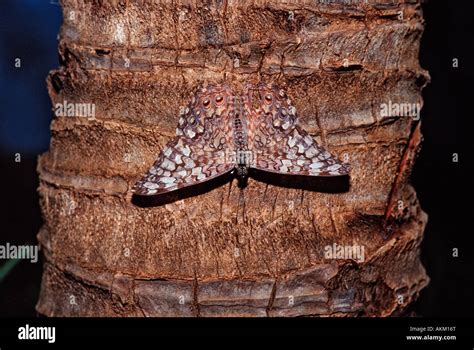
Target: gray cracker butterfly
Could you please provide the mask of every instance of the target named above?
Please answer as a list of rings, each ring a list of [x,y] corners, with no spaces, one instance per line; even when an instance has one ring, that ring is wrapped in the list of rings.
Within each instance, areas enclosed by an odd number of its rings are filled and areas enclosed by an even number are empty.
[[[133,192],[138,195],[154,195],[171,191],[204,182],[226,173],[233,172],[242,179],[247,176],[249,168],[286,175],[321,176],[333,176],[346,175],[350,172],[348,165],[341,162],[318,144],[315,140],[297,125],[296,110],[284,90],[272,85],[261,83],[255,86],[250,84],[245,85],[241,94],[237,94],[227,85],[209,85],[199,88],[189,105],[181,111],[175,138],[166,145],[153,166],[143,178],[134,185]]]

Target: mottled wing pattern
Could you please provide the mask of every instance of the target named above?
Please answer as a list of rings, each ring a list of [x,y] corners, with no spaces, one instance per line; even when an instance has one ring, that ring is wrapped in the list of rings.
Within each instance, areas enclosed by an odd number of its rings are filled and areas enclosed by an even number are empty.
[[[259,84],[256,90],[250,86],[244,89],[246,109],[250,109],[249,147],[253,153],[253,167],[260,170],[289,175],[332,176],[346,175],[350,172],[348,165],[341,162],[318,144],[311,136],[297,125],[296,109],[291,103],[284,90],[264,84]]]
[[[231,140],[231,121],[228,115],[232,107],[232,91],[227,85],[209,85],[199,89],[188,106],[181,111],[175,138],[164,147],[154,165],[142,179],[134,185],[133,192],[138,195],[154,195],[175,190],[209,180],[232,170],[233,164],[228,163],[226,157]]]

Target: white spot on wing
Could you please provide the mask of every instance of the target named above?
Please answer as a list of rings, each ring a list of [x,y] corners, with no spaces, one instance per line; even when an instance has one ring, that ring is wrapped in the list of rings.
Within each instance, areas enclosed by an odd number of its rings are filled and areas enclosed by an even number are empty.
[[[296,137],[291,137],[290,135],[290,138],[288,140],[288,145],[291,149],[296,143]]]
[[[308,135],[307,134],[304,138],[305,143],[308,145],[309,145],[313,144],[313,139]]]
[[[169,157],[172,153],[172,149],[168,147],[168,148],[165,149],[163,153],[166,157]]]
[[[158,184],[150,182],[146,182],[142,185],[145,185],[143,186],[149,189],[156,189],[160,186]]]
[[[307,151],[306,149],[305,156],[308,158],[312,158],[318,153],[317,149],[314,146],[310,147]]]
[[[309,165],[309,168],[312,169],[319,169],[325,164],[321,162],[315,162],[317,163],[313,163]]]
[[[190,150],[189,146],[185,145],[187,146],[183,147],[182,152],[185,156],[189,156],[190,154]]]
[[[168,170],[172,171],[176,169],[176,165],[171,161],[168,159],[164,159],[163,164],[162,162],[162,167]]]
[[[173,183],[177,180],[173,177],[164,177],[160,178],[160,180],[162,183],[168,184]]]
[[[185,167],[189,169],[194,168],[195,166],[195,162],[192,160],[188,158],[186,158],[185,161]]]
[[[338,164],[334,164],[327,168],[327,170],[331,172],[339,170],[341,167],[342,166]]]
[[[189,129],[186,130],[186,135],[191,138],[193,138],[196,134],[193,130]]]

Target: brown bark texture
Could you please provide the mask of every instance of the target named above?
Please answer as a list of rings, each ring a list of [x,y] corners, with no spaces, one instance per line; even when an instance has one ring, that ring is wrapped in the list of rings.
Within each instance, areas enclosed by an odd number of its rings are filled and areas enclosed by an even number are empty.
[[[382,103],[421,103],[421,91],[430,77],[419,65],[418,56],[423,23],[419,0],[381,2],[216,0],[212,1],[98,1],[62,0],[64,21],[59,40],[60,68],[51,72],[47,81],[52,104],[95,103],[95,116],[55,116],[51,126],[52,137],[49,150],[39,158],[40,195],[44,224],[38,235],[44,255],[44,271],[37,311],[46,316],[384,316],[401,314],[417,297],[429,280],[420,261],[420,247],[427,216],[420,208],[408,178],[421,140],[419,122],[414,118],[380,113]],[[319,143],[352,166],[349,184],[341,187],[321,178],[299,184],[291,180],[270,179],[263,175],[249,179],[246,188],[238,188],[236,180],[222,181],[193,193],[181,192],[162,202],[146,206],[130,198],[130,188],[153,164],[162,146],[174,136],[180,107],[187,104],[197,86],[204,82],[225,82],[238,89],[244,82],[273,82],[286,89],[297,109],[299,122]],[[365,254],[363,261],[352,258],[330,259],[325,253],[328,246],[363,246]]]

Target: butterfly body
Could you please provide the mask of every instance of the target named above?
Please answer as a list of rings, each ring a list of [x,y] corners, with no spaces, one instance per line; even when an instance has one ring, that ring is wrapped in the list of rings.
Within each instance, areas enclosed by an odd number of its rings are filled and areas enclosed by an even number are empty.
[[[175,139],[166,145],[153,166],[143,178],[135,184],[133,191],[138,195],[153,195],[178,189],[200,183],[233,171],[238,177],[241,184],[248,176],[249,168],[286,175],[329,176],[347,175],[349,171],[348,166],[340,162],[327,151],[318,145],[315,140],[297,125],[296,110],[292,105],[284,90],[263,83],[256,85],[246,84],[241,93],[236,93],[227,85],[209,85],[198,90],[187,107],[181,110]]]
[[[236,174],[241,178],[247,176],[249,164],[249,159],[248,155],[249,151],[248,144],[247,121],[246,111],[242,106],[241,97],[237,95],[238,96],[233,96],[233,104],[234,102],[233,110],[229,113],[232,120],[233,148],[231,160],[234,164],[236,170]]]

